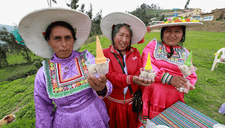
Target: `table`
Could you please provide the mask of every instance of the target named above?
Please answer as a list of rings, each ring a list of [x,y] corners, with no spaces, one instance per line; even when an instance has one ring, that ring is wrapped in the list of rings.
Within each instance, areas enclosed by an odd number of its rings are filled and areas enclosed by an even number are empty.
[[[191,107],[180,101],[177,102],[168,108],[158,115],[152,119],[150,120],[153,122],[157,125],[165,125],[172,128],[208,128],[213,127],[214,124],[219,124],[219,123],[196,110]]]

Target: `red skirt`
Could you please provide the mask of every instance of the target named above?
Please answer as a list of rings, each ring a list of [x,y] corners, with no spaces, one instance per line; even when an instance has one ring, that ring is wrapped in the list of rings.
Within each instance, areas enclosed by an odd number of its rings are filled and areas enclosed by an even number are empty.
[[[125,103],[120,103],[107,99],[109,98],[104,98],[104,102],[105,102],[110,119],[109,124],[110,128],[137,128],[138,117],[138,113],[132,111],[132,104],[131,102]]]

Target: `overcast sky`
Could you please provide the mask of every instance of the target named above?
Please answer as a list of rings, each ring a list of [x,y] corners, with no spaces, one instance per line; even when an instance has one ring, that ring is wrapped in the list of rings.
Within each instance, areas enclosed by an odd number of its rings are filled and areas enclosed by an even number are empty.
[[[154,4],[155,4],[164,9],[169,9],[178,8],[183,9],[187,1],[188,0],[79,0],[78,4],[81,5],[81,4],[85,4],[85,10],[88,11],[91,3],[93,8],[93,16],[95,16],[102,8],[102,13],[103,17],[108,14],[112,12],[118,12],[133,11],[143,3],[145,3],[149,5]],[[7,25],[18,25],[20,19],[28,13],[37,9],[45,8],[49,6],[48,5],[47,0],[0,0],[0,24]],[[225,8],[225,0],[190,0],[189,6],[187,7],[192,8],[198,8],[202,9],[203,12],[210,12],[215,9]],[[56,0],[58,4],[52,4],[53,7],[57,7],[70,8],[66,6],[66,2],[70,2],[70,0]],[[80,8],[79,6],[78,11]]]

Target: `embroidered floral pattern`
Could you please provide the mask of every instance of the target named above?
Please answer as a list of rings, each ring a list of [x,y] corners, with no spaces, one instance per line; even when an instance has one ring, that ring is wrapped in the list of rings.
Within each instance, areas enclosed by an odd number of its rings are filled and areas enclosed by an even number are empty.
[[[164,45],[160,42],[158,42],[155,40],[157,42],[155,48],[154,53],[154,57],[158,60],[164,60],[170,63],[172,63],[176,65],[179,65],[184,64],[184,63],[187,58],[189,54],[187,50],[183,47],[179,48],[174,48],[174,53],[171,58],[167,58],[167,53],[166,46]]]
[[[57,63],[53,63],[49,61],[44,61],[44,70],[46,78],[47,88],[48,93],[50,98],[56,98],[54,99],[60,98],[74,94],[86,89],[90,87],[87,81],[87,76],[88,70],[86,65],[85,64],[86,59],[87,61],[86,54],[84,53],[73,60],[75,61],[78,74],[78,75],[72,77],[64,80],[62,79],[61,64]]]

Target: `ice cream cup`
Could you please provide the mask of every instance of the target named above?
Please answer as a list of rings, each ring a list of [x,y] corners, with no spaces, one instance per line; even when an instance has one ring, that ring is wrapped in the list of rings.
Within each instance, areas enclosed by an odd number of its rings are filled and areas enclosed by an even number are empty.
[[[181,71],[182,74],[184,78],[186,78],[197,70],[197,69],[194,65],[192,70],[187,69],[185,70],[184,71],[182,67],[185,65],[180,65],[178,66]],[[188,68],[189,68],[189,67],[188,66]]]
[[[213,128],[225,128],[225,125],[219,124],[215,124],[214,123]]]
[[[150,72],[146,71],[144,67],[142,68],[140,68],[140,73],[141,71],[140,77],[144,79],[147,79],[154,80],[155,77],[157,72],[156,70],[152,69],[153,72]]]
[[[106,74],[108,73],[109,69],[109,65],[110,59],[106,58],[106,60],[107,62],[99,64],[97,64],[95,63],[95,59],[90,59],[85,62],[86,65],[88,69],[89,74],[95,75],[97,77],[101,74],[105,75]]]
[[[183,77],[187,79],[187,83],[190,84],[190,82],[187,78],[188,76],[194,73],[197,69],[194,65],[193,67],[190,71],[189,68],[189,66],[187,70],[183,70],[182,66],[184,65],[180,65],[178,66],[181,71],[181,72],[183,76]],[[185,90],[184,86],[182,87],[181,88],[180,86],[179,91],[182,92]]]

